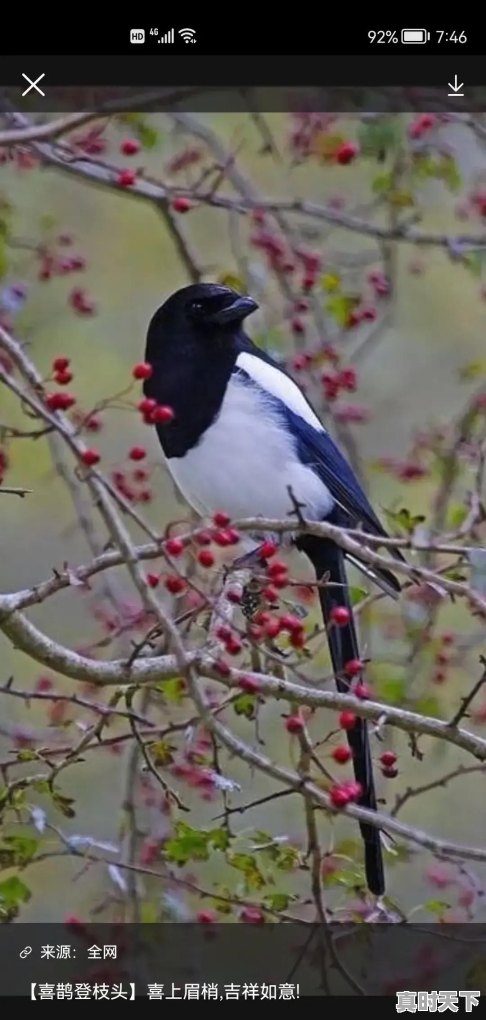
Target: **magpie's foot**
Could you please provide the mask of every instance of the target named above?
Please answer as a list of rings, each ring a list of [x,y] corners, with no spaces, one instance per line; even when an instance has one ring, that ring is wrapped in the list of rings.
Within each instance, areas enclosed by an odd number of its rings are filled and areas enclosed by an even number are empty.
[[[241,609],[243,614],[248,620],[252,620],[262,605],[262,584],[256,579],[252,579],[243,589],[241,601]]]

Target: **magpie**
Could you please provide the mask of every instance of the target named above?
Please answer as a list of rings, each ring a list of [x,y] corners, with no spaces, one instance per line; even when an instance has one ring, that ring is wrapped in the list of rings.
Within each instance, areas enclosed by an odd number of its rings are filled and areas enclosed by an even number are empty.
[[[347,529],[361,526],[372,535],[387,537],[351,467],[296,382],[274,359],[252,342],[242,327],[245,319],[259,307],[253,299],[219,283],[199,283],[182,288],[171,295],[152,316],[147,333],[145,359],[153,371],[144,384],[144,395],[172,408],[174,415],[169,424],[155,425],[169,471],[185,500],[203,517],[221,508],[234,519],[257,516],[284,520],[298,503],[308,521],[327,521]],[[389,570],[370,567],[325,538],[301,534],[292,542],[310,561],[319,583],[318,591],[337,688],[341,693],[350,690],[344,664],[360,657],[344,561],[350,560],[390,596],[397,598],[401,585]],[[356,779],[363,791],[358,803],[374,811],[377,807],[367,721],[358,719],[353,729],[347,731]],[[360,822],[368,889],[379,897],[386,891],[380,834],[377,828]],[[344,627],[332,624],[332,611],[337,605],[348,607],[349,621]],[[265,537],[256,535],[251,540],[256,543]]]

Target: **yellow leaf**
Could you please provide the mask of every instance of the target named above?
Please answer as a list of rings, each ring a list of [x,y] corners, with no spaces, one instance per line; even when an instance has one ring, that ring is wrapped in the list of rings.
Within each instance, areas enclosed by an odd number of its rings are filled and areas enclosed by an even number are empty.
[[[329,293],[333,293],[339,290],[340,286],[341,280],[339,275],[335,273],[328,273],[323,275],[321,281],[323,289]]]
[[[224,272],[218,275],[217,280],[219,283],[232,289],[239,292],[244,292],[246,288],[244,283],[237,275]]]

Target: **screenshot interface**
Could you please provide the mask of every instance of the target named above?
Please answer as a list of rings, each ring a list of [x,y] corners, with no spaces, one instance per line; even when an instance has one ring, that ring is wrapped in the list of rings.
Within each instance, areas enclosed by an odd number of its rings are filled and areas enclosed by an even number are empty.
[[[113,28],[18,26],[3,37],[0,69],[0,1001],[277,1002],[287,1011],[309,997],[370,997],[380,1015],[417,1011],[478,1013],[484,1008],[486,677],[486,44],[480,19],[407,21],[338,15],[327,25],[293,16],[262,26],[235,9],[220,19],[134,16]]]

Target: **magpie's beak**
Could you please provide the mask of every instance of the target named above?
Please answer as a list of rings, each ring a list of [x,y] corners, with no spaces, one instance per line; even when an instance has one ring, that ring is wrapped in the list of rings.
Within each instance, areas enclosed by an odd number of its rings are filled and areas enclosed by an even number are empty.
[[[259,308],[258,304],[250,296],[238,296],[230,305],[207,317],[207,320],[217,325],[225,325],[229,323],[241,321]]]

